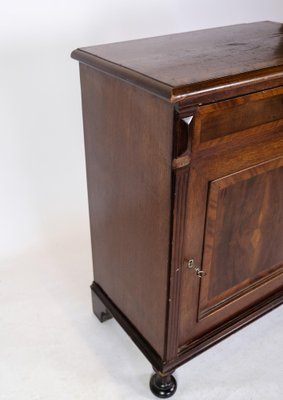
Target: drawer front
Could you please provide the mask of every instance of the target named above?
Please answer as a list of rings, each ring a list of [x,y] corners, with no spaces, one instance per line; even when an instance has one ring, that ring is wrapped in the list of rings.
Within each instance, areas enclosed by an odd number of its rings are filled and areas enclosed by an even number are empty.
[[[247,136],[259,135],[263,135],[265,131],[276,128],[282,123],[283,113],[283,87],[262,92],[240,97],[233,99],[199,107],[196,116],[194,138],[193,144],[194,148],[204,149],[222,143],[234,141],[239,142]]]

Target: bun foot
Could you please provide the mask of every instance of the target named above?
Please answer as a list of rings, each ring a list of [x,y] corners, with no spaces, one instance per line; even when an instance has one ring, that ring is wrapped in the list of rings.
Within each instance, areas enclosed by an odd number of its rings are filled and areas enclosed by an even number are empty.
[[[160,375],[156,373],[156,374],[152,375],[151,379],[150,380],[150,388],[152,393],[159,398],[168,398],[172,396],[173,396],[176,391],[177,387],[177,383],[173,375],[160,376]]]

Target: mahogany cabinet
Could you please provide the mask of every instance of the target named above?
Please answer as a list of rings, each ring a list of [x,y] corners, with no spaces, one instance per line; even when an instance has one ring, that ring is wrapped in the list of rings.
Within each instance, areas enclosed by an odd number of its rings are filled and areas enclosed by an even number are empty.
[[[80,71],[94,273],[92,291],[94,312],[102,322],[113,315],[148,359],[156,372],[150,379],[151,392],[162,398],[171,396],[176,391],[176,382],[172,374],[176,368],[214,344],[282,303],[283,283],[283,25],[271,22],[260,22],[83,48],[74,51],[71,56],[80,62]]]

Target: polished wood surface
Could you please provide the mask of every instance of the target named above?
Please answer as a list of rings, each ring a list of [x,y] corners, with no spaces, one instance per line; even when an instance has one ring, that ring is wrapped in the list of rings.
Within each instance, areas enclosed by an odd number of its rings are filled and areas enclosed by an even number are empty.
[[[250,95],[243,96],[232,100],[228,100],[204,106],[198,109],[198,117],[200,125],[199,139],[200,143],[206,142],[229,135],[266,124],[278,121],[283,118],[283,88],[278,88]]]
[[[81,80],[89,198],[90,218],[93,253],[94,279],[115,303],[120,310],[124,313],[158,353],[163,357],[165,342],[165,329],[167,306],[167,275],[169,259],[171,191],[171,167],[173,110],[172,105],[144,91],[138,90],[134,87],[87,66],[81,64]],[[102,89],[106,95],[101,96]]]
[[[283,35],[282,23],[262,22],[79,49],[71,54],[80,61],[83,112],[94,273],[92,288],[93,308],[96,315],[113,315],[152,364],[157,374],[152,379],[152,391],[159,396],[167,384],[167,396],[174,393],[171,376],[175,368],[282,303],[283,297]]]
[[[245,296],[248,303],[248,291],[255,290],[260,291],[264,285],[270,284],[272,280],[276,280],[276,286],[280,281],[283,285],[283,248],[282,244],[283,232],[283,165],[283,157],[244,170],[213,181],[210,184],[204,244],[204,253],[202,267],[210,277],[202,281],[200,292],[200,313],[202,317],[218,309],[242,296]],[[257,298],[261,297],[259,292]]]
[[[83,48],[73,53],[73,57],[81,61],[106,70],[142,86],[147,86],[163,96],[172,97],[172,101],[177,101],[191,95],[191,92],[197,92],[217,87],[222,91],[227,82],[227,78],[236,77],[233,84],[239,85],[243,79],[247,85],[247,78],[252,81],[263,80],[262,71],[266,69],[265,79],[268,71],[272,76],[272,67],[275,75],[271,79],[283,78],[283,24],[266,21],[257,23],[236,25],[227,27],[196,31],[110,44]],[[228,83],[231,89],[232,81]]]
[[[161,398],[167,398],[173,396],[176,391],[177,387],[177,383],[173,375],[161,375],[157,373],[153,375],[152,376],[150,380],[150,388],[153,394],[158,397]]]
[[[195,259],[196,264],[200,266],[202,270],[206,270],[211,260],[212,253],[205,262],[203,258],[205,248],[206,254],[213,251],[211,239],[214,239],[214,235],[205,235],[205,231],[208,227],[209,209],[208,201],[211,187],[214,181],[228,181],[225,177],[235,173],[236,178],[245,176],[245,169],[251,169],[247,174],[257,175],[257,171],[266,168],[258,165],[283,156],[283,131],[282,126],[279,131],[275,130],[273,134],[257,138],[251,137],[242,144],[236,141],[231,145],[216,146],[205,150],[200,149],[193,152],[189,168],[188,203],[184,235],[183,254],[184,260]],[[183,264],[181,282],[181,293],[179,313],[179,346],[182,348],[198,338],[209,330],[215,329],[229,319],[249,306],[278,290],[282,292],[283,284],[282,277],[269,275],[270,279],[263,281],[261,285],[255,285],[251,282],[246,288],[246,292],[231,301],[223,302],[219,312],[212,312],[202,319],[206,313],[199,309],[201,299],[205,302],[207,290],[202,292],[202,288],[210,285],[213,274],[208,270],[208,275],[201,279],[193,279],[192,272]],[[241,201],[250,201],[249,208],[256,213],[253,196],[246,198],[245,185],[234,200],[235,204]],[[267,247],[278,240],[282,248],[283,242],[282,234],[278,238],[265,236]],[[267,189],[277,193],[283,182],[277,179],[277,186],[272,188],[265,183]],[[280,258],[280,245],[270,246],[275,253],[273,256]],[[248,242],[246,251],[250,252],[249,260],[256,256]],[[228,260],[223,259],[222,266],[232,273]],[[248,269],[250,273],[249,277],[251,281],[256,278],[257,272]],[[255,195],[261,186],[258,182],[259,186],[252,185],[252,191]],[[210,198],[211,209],[218,206],[212,197]],[[246,229],[253,230],[252,219],[250,219]],[[227,204],[227,210],[231,211],[232,204]],[[229,227],[234,233],[234,223]],[[283,204],[277,201],[278,207],[283,207]],[[282,229],[280,222],[276,229]],[[267,207],[272,207],[271,199]],[[220,270],[217,278],[221,280]],[[232,257],[237,257],[235,253]],[[223,279],[225,285],[225,275]]]
[[[244,24],[206,30],[202,30],[158,37],[84,48],[84,51],[143,74],[173,87],[178,87],[242,73],[283,64],[283,33],[282,25],[270,22],[260,22],[262,23]]]

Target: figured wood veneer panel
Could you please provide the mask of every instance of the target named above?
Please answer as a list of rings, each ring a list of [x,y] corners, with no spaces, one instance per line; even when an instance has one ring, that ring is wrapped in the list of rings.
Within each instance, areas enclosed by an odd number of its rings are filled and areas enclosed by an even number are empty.
[[[203,313],[223,302],[227,303],[231,299],[257,284],[282,271],[283,261],[283,157],[269,162],[214,181],[210,185],[203,263],[203,267],[208,273],[209,279],[204,280],[201,290],[200,312]]]

